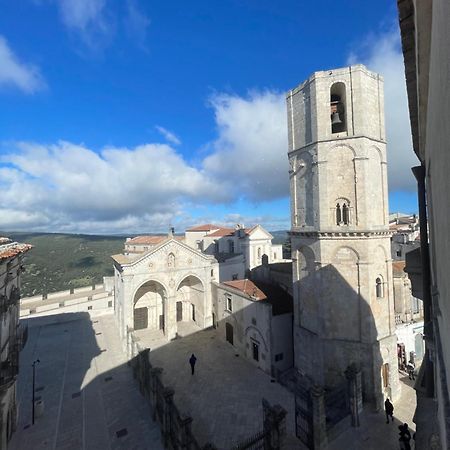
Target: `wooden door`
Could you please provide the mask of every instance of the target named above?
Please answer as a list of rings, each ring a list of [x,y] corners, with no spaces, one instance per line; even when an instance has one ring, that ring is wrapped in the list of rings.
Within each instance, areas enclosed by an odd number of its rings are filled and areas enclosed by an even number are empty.
[[[135,308],[134,311],[134,329],[137,330],[148,328],[148,309],[147,307],[144,307],[140,308]]]

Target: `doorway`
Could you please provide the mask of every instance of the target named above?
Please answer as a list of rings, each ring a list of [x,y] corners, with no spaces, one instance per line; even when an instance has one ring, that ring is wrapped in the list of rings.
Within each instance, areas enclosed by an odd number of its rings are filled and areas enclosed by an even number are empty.
[[[225,327],[226,331],[226,341],[233,345],[233,327],[231,324],[227,323],[226,323]]]

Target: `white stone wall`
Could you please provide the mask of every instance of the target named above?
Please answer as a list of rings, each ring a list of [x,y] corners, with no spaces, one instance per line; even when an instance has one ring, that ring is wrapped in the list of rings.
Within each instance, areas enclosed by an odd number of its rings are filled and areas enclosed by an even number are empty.
[[[267,373],[271,375],[271,362],[273,358],[271,347],[271,306],[268,302],[254,301],[250,300],[245,294],[240,295],[239,291],[219,285],[214,290],[215,300],[214,298],[217,331],[219,336],[222,340],[226,341],[226,324],[229,323],[233,328],[234,333],[233,346],[240,355],[244,357]],[[254,360],[252,354],[252,345],[253,341],[259,345],[259,361]],[[232,301],[232,312],[227,309],[226,295],[231,295]]]

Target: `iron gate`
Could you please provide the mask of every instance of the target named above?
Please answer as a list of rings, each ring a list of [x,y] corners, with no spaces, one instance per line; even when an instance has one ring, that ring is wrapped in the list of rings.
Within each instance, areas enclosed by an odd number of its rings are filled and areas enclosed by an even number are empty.
[[[309,390],[297,384],[295,391],[295,415],[296,435],[309,449],[313,449],[313,431],[312,408],[312,399]]]

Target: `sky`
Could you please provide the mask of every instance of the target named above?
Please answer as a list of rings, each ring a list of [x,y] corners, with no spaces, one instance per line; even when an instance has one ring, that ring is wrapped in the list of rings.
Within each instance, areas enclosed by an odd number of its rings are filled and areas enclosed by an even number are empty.
[[[314,72],[360,63],[384,76],[387,138],[390,212],[417,212],[415,185],[410,168],[417,164],[411,142],[403,64],[395,0],[371,2],[354,1],[254,0],[207,0],[154,2],[135,0],[0,0],[0,229],[7,231],[42,231],[99,234],[135,234],[167,231],[171,225],[178,231],[199,223],[216,223],[224,225],[261,223],[269,230],[290,229],[285,93]]]

